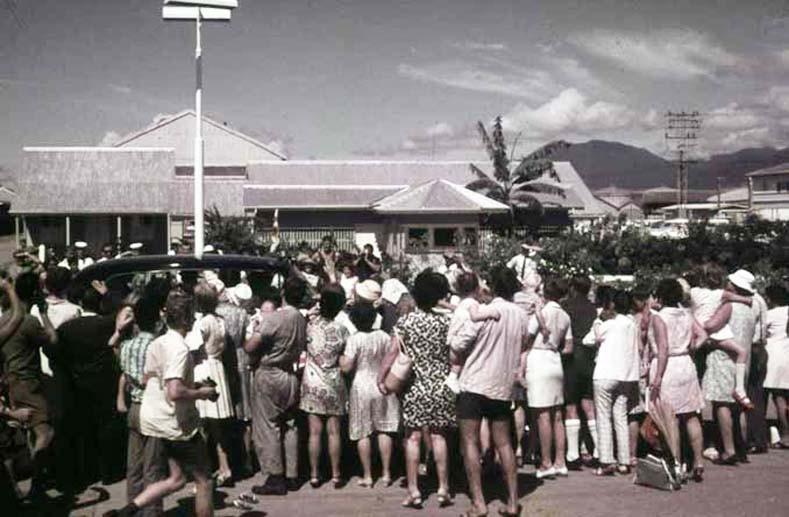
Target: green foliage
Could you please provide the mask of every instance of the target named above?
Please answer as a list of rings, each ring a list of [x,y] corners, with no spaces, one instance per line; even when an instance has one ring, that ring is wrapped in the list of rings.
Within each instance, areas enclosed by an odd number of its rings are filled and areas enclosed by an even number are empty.
[[[515,218],[516,212],[523,212],[526,216],[539,217],[542,213],[542,205],[533,194],[539,190],[529,183],[546,175],[556,181],[560,181],[550,157],[558,150],[568,147],[568,143],[561,141],[550,142],[527,155],[514,160],[514,150],[517,139],[513,144],[512,155],[508,155],[508,148],[502,124],[502,119],[499,115],[495,120],[489,134],[482,121],[476,124],[483,144],[491,162],[493,171],[491,176],[471,163],[470,167],[477,179],[465,186],[470,189],[509,206],[511,210],[510,217],[511,222]],[[563,191],[547,192],[563,197]],[[512,168],[512,162],[517,162],[516,166]]]
[[[257,255],[262,248],[263,244],[255,234],[253,220],[252,218],[240,216],[222,216],[216,206],[213,206],[205,212],[205,244],[210,244],[228,254],[246,254]]]
[[[539,266],[542,273],[569,276],[577,273],[586,274],[635,275],[636,283],[651,286],[664,277],[683,274],[695,265],[710,261],[719,264],[729,271],[744,267],[758,277],[761,286],[780,281],[789,275],[789,223],[750,219],[743,224],[714,226],[701,223],[690,225],[687,239],[655,238],[637,227],[601,226],[586,232],[568,230],[556,237],[543,238],[540,243],[543,249]],[[482,252],[464,250],[466,260],[472,268],[484,275],[497,265],[503,264],[519,252],[521,241],[516,238],[494,236],[486,242]]]

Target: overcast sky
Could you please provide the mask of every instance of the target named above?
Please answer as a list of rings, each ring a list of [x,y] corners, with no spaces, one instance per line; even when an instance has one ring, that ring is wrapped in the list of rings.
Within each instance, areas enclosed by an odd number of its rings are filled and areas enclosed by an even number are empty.
[[[697,109],[705,113],[703,151],[718,152],[762,145],[786,147],[789,125],[789,1],[642,1],[402,0],[241,0],[231,25],[211,25],[204,30],[205,112],[239,129],[283,146],[292,158],[422,157],[447,158],[478,157],[479,147],[473,123],[503,114],[508,130],[522,133],[519,150],[556,138],[582,141],[592,138],[619,140],[663,153],[663,114],[666,110]],[[183,23],[164,23],[160,18],[161,0],[0,0],[0,165],[18,167],[23,145],[94,145],[146,126],[157,116],[193,107],[193,26]],[[16,6],[17,21],[8,7]]]

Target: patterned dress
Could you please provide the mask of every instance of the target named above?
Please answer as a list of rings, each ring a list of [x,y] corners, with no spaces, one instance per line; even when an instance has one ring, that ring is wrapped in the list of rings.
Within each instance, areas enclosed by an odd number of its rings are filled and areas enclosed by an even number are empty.
[[[714,402],[727,403],[735,403],[735,399],[731,396],[735,386],[735,363],[725,351],[715,349],[709,353],[706,360],[706,368],[702,382],[703,391],[706,400]],[[739,303],[734,303],[729,321],[729,326],[734,334],[736,343],[748,352],[748,357],[746,365],[746,384],[750,363],[750,354],[756,329],[757,315],[750,307]]]
[[[406,428],[415,429],[427,426],[435,430],[448,428],[456,426],[455,411],[455,396],[444,383],[450,370],[449,361],[449,347],[447,343],[447,334],[449,323],[448,317],[438,314],[417,310],[399,319],[394,331],[401,337],[403,350],[412,360],[412,380],[400,396],[403,412],[403,421]]]
[[[307,360],[302,380],[300,408],[305,412],[318,415],[338,416],[347,414],[348,398],[347,390],[339,366],[339,357],[343,353],[349,333],[345,327],[339,324],[321,317],[309,324],[307,331],[308,338],[307,349]]]
[[[666,324],[668,347],[668,360],[661,383],[660,396],[672,406],[676,414],[686,414],[701,411],[704,406],[704,398],[699,384],[696,366],[690,355],[690,348],[694,339],[692,314],[688,309],[680,308],[664,307],[657,316]],[[655,342],[651,339],[652,354],[653,358],[649,377],[653,380],[657,370],[657,348]]]
[[[395,394],[383,395],[377,387],[377,378],[381,364],[389,349],[390,341],[389,335],[380,329],[369,333],[359,332],[348,339],[344,355],[355,362],[355,369],[350,392],[349,435],[351,440],[359,440],[369,436],[375,432],[393,433],[399,431],[400,421],[400,404]]]

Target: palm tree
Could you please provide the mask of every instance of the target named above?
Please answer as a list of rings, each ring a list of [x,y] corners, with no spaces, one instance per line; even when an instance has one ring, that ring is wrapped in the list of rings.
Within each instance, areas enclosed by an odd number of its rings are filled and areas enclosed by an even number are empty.
[[[487,174],[474,164],[470,164],[471,171],[477,178],[465,187],[509,206],[510,210],[509,219],[511,231],[517,211],[527,211],[542,214],[543,206],[534,194],[538,192],[557,196],[557,202],[564,196],[564,189],[555,184],[561,182],[550,157],[559,150],[569,147],[568,143],[562,140],[554,141],[544,145],[527,155],[514,160],[514,154],[519,135],[513,141],[511,154],[509,155],[502,126],[502,119],[500,115],[495,119],[490,135],[481,121],[477,123],[478,130],[493,167],[492,175]],[[517,166],[512,167],[513,161],[517,161]],[[546,182],[545,176],[551,179]]]

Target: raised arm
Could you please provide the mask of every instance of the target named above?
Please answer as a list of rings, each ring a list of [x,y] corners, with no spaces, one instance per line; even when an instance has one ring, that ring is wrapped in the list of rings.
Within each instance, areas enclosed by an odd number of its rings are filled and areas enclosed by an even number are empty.
[[[4,279],[0,281],[0,288],[8,298],[11,306],[10,311],[11,316],[0,326],[0,346],[2,346],[5,342],[18,328],[24,317],[24,313],[18,297],[14,288],[8,281]]]

